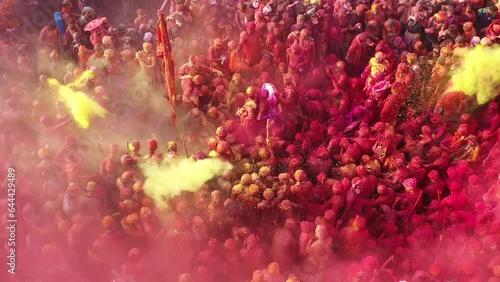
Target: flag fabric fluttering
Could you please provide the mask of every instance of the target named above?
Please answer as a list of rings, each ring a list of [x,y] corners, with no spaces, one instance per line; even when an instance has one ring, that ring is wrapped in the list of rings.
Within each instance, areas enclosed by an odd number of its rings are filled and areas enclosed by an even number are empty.
[[[173,116],[175,116],[174,106],[175,102],[175,66],[173,58],[173,54],[169,38],[165,16],[162,11],[158,11],[158,29],[157,52],[157,57],[158,57],[164,60],[163,69],[166,89],[170,103],[171,109]]]

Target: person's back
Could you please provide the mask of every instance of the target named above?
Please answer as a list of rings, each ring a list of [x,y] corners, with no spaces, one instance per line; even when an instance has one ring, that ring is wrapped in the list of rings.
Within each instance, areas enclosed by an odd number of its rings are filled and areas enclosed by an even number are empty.
[[[477,14],[476,29],[479,31],[488,27],[496,17],[498,11],[498,7],[496,6],[492,6],[480,9],[479,9]]]
[[[52,20],[40,31],[39,40],[39,44],[41,45],[45,48],[52,51],[53,50],[60,51],[58,50],[59,46],[59,33],[56,27],[56,23]]]

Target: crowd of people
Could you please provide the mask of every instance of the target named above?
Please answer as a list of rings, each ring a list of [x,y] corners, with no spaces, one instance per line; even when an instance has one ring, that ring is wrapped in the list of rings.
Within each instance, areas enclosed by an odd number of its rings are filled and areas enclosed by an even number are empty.
[[[451,70],[460,68],[464,55],[473,50],[498,48],[500,41],[499,3],[495,0],[332,0],[276,1],[193,0],[159,1],[137,1],[136,17],[122,19],[120,9],[107,7],[108,1],[60,1],[60,16],[41,29],[37,43],[20,40],[7,12],[1,13],[1,82],[0,150],[2,186],[6,191],[8,166],[17,169],[17,274],[10,275],[1,263],[1,281],[38,282],[69,281],[183,281],[273,282],[386,281],[500,281],[500,118],[498,94],[485,104],[478,103],[475,96],[449,90]],[[215,158],[233,166],[192,190],[156,199],[148,191],[148,180],[142,168],[156,164],[166,170],[189,158],[193,163]],[[169,101],[165,89],[164,60],[156,56],[158,15],[165,14],[176,70],[176,96]],[[58,95],[54,82],[85,94],[109,113],[104,118],[92,117],[85,129],[76,120],[72,105]],[[8,252],[8,198],[3,191],[0,197],[0,244]],[[100,132],[102,145],[87,142],[90,133]],[[136,106],[129,103],[139,90],[144,94]]]

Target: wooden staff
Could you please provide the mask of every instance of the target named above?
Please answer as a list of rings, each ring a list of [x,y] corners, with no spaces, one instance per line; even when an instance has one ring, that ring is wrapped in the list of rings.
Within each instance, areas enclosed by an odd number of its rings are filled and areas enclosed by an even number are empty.
[[[99,149],[100,153],[102,156],[102,157],[106,157],[105,154],[104,150],[103,149],[100,144],[101,143],[97,143],[97,145]]]
[[[436,97],[439,89],[439,84],[435,89],[435,90],[429,100],[429,105],[428,110],[432,112],[435,112],[435,109],[436,107],[439,100],[441,100]],[[441,98],[442,95],[440,95],[440,98]],[[434,108],[434,109],[430,109],[433,108]]]
[[[490,158],[495,148],[499,146],[499,143],[497,143],[490,151],[488,155],[483,161],[481,166],[482,168],[486,165]]]
[[[186,143],[184,139],[182,133],[181,135],[181,141],[182,141],[185,152],[187,158],[189,158],[189,155]]]
[[[463,248],[462,249],[454,259],[452,265],[454,265],[457,260],[461,257],[462,257],[463,253],[466,251],[469,244],[472,239],[473,238],[468,238],[470,239],[466,241]]]
[[[436,252],[436,257],[434,263],[436,264],[438,261],[439,255],[442,247],[442,243],[444,238],[443,235],[440,235],[439,240],[440,238],[440,240],[437,253]]]
[[[389,263],[393,261],[394,259],[394,255],[391,255],[384,263],[380,268],[375,270],[374,272],[374,276],[373,277],[370,281],[370,282],[374,282],[381,270],[385,269]]]
[[[266,144],[268,147],[268,148],[272,147],[270,145],[269,128],[269,124],[270,122],[269,117],[266,121]]]
[[[406,219],[406,221],[408,221],[415,209],[423,194],[423,191],[420,191],[420,193],[417,199]]]
[[[176,123],[176,116],[174,112],[172,112],[171,117],[172,122],[174,131],[174,140],[178,140],[177,128]]]
[[[169,91],[167,88],[167,97],[169,101],[171,113],[171,119],[173,127],[174,133],[174,140],[176,141],[178,140],[178,136],[176,122],[177,117],[175,113],[174,104],[176,103],[175,98],[175,96],[173,96],[169,95]],[[168,64],[167,59],[163,59],[163,65],[165,70],[169,69],[168,68]],[[166,81],[168,78],[165,77]]]

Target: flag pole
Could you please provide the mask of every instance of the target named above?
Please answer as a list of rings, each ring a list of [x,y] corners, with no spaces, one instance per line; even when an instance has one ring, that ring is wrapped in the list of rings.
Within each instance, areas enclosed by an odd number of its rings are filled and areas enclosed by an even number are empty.
[[[170,104],[171,114],[170,116],[172,121],[174,133],[174,140],[178,140],[177,128],[176,123],[176,116],[174,108],[175,100],[175,96],[170,95],[170,93],[168,93],[170,88],[168,86],[167,90],[167,94],[168,98]],[[168,59],[164,58],[164,68],[166,72],[168,70],[167,65],[167,60]],[[168,81],[165,82],[169,85],[168,78],[164,78]]]
[[[166,25],[165,17],[162,11],[158,10],[157,12],[158,16],[158,37],[157,56],[163,58],[163,69],[165,82],[165,86],[170,105],[171,112],[171,116],[173,127],[175,140],[178,140],[177,128],[176,123],[176,116],[174,107],[175,101],[175,69],[170,42]]]
[[[268,148],[271,148],[270,140],[269,127],[269,122],[270,122],[269,118],[267,118],[266,123],[266,144]]]
[[[186,143],[184,138],[182,134],[181,135],[181,141],[182,141],[185,152],[187,158],[189,158],[189,155]]]

